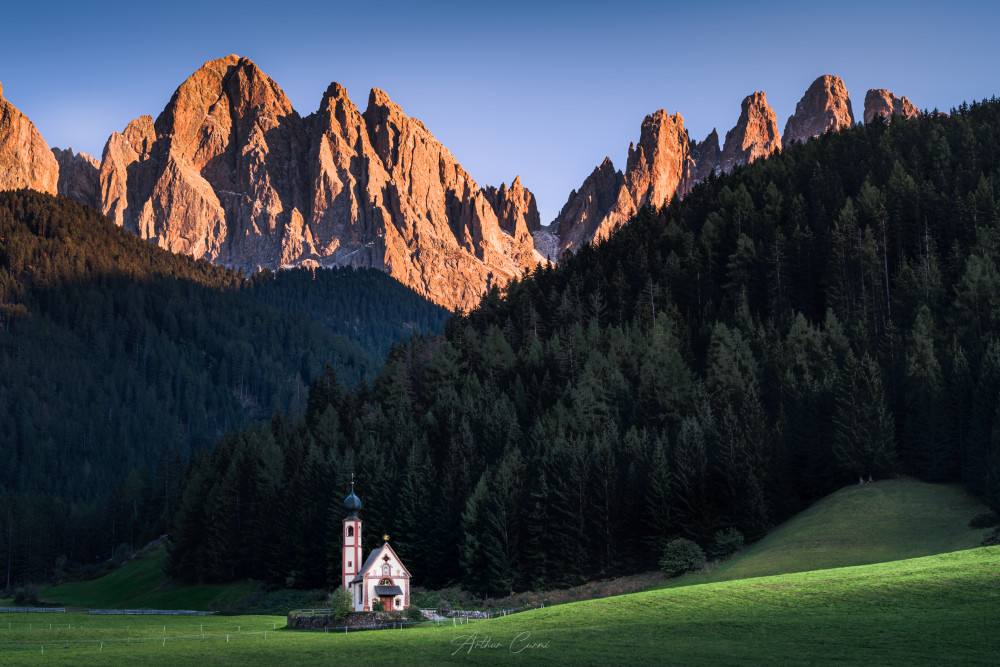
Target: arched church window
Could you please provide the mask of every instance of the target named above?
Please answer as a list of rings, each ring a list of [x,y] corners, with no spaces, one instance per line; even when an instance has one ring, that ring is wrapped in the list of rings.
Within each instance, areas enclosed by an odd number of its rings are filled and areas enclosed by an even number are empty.
[[[353,537],[354,535],[354,527],[352,526],[348,526],[347,531],[347,536],[349,537]]]
[[[392,586],[394,581],[390,578],[382,578],[379,582],[378,586]]]
[[[391,573],[390,569],[390,565],[387,563],[382,566],[382,574],[385,575],[390,575]]]

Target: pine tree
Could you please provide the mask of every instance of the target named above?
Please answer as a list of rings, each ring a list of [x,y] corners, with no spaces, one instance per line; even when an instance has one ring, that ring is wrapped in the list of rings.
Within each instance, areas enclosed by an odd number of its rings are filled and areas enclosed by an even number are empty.
[[[866,355],[859,359],[850,354],[847,367],[838,382],[833,422],[835,430],[834,453],[841,469],[848,475],[856,475],[859,479],[868,480],[874,475],[883,474],[892,470],[895,462],[894,427],[891,415],[887,408],[879,369],[873,360]]]

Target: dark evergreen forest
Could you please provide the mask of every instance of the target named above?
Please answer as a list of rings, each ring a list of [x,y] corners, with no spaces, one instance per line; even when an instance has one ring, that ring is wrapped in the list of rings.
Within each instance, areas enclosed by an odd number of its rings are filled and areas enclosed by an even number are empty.
[[[823,495],[864,478],[905,474],[932,481],[956,481],[1000,508],[1000,208],[1000,102],[994,99],[907,121],[876,122],[790,146],[782,153],[709,181],[658,212],[646,210],[608,240],[487,294],[476,311],[451,318],[442,337],[416,337],[393,349],[375,380],[347,390],[334,366],[311,384],[305,415],[233,432],[191,465],[172,533],[170,572],[183,580],[222,581],[252,576],[282,586],[336,586],[339,569],[341,504],[355,472],[369,547],[386,531],[419,583],[433,587],[455,582],[483,594],[568,585],[587,579],[654,567],[666,540],[682,535],[707,546],[716,531],[734,528],[751,540]]]
[[[29,191],[0,192],[0,458],[0,552],[7,567],[0,585],[52,578],[59,560],[60,575],[69,575],[79,565],[106,561],[118,547],[127,551],[167,531],[191,455],[213,447],[222,435],[257,421],[267,421],[275,410],[294,415],[304,412],[309,385],[327,363],[349,382],[374,376],[392,342],[415,331],[441,331],[447,313],[379,271],[347,269],[261,273],[246,281],[239,273],[166,252],[117,228],[93,210],[72,201]]]

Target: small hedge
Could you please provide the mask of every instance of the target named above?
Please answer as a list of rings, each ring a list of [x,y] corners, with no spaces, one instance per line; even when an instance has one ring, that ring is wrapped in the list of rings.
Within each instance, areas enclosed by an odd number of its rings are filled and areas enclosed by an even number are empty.
[[[726,530],[721,530],[716,532],[709,550],[710,555],[715,558],[724,558],[742,549],[745,541],[742,533],[733,527]]]
[[[702,567],[706,562],[706,557],[701,547],[691,540],[683,538],[676,538],[668,543],[665,548],[661,559],[659,563],[661,570],[669,575],[675,576],[694,569]]]

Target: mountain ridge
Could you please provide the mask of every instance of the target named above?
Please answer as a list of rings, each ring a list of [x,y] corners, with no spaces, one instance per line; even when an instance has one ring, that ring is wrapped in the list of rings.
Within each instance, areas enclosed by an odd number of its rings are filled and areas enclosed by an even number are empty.
[[[315,112],[301,117],[276,82],[249,59],[233,54],[207,62],[181,83],[157,118],[143,114],[109,137],[98,165],[90,156],[49,148],[29,120],[4,100],[10,119],[0,123],[0,166],[0,188],[27,187],[68,195],[107,214],[115,223],[164,248],[249,272],[298,266],[348,266],[377,268],[449,309],[472,309],[490,286],[502,286],[535,265],[604,238],[645,206],[660,208],[704,180],[780,150],[784,141],[763,91],[744,98],[740,116],[721,146],[715,129],[701,143],[691,139],[680,114],[660,110],[645,116],[623,172],[606,158],[569,197],[554,220],[542,226],[535,196],[516,176],[509,187],[480,186],[420,120],[409,116],[381,90],[373,87],[363,113],[350,99],[344,86],[331,82]],[[841,78],[825,74],[812,83],[786,124],[784,144],[854,124],[849,96]],[[882,89],[866,95],[865,117],[919,114],[909,101]]]

